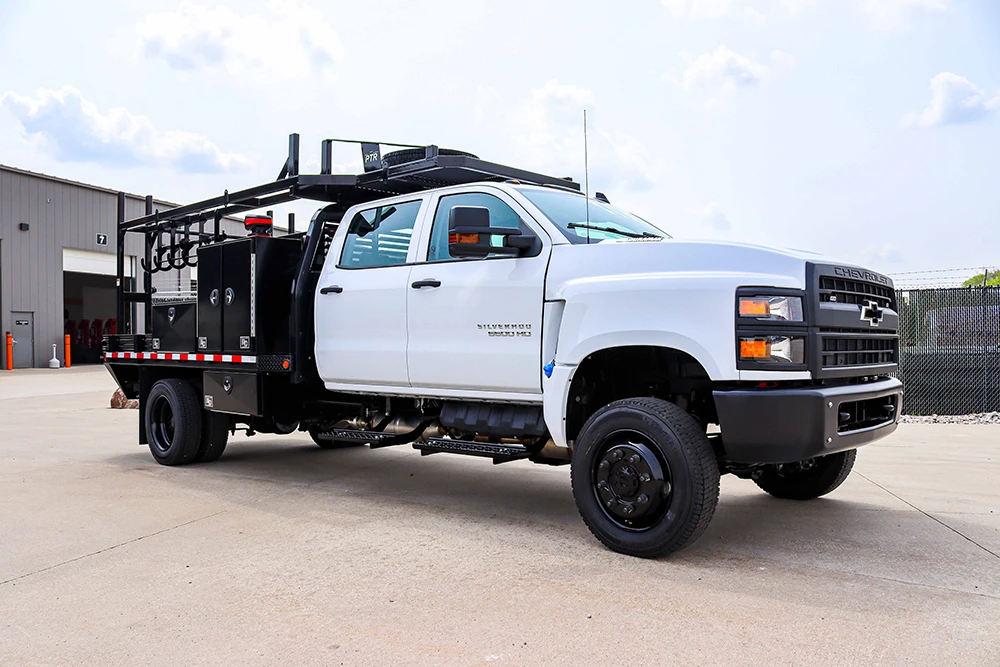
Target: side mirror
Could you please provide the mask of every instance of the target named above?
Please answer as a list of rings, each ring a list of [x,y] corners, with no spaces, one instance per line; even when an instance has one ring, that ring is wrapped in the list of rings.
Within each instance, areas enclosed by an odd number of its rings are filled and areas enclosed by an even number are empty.
[[[449,211],[449,254],[453,257],[469,257],[484,258],[492,254],[497,255],[518,256],[525,250],[531,248],[536,240],[532,237],[524,237],[518,228],[502,227],[491,227],[489,209],[485,207],[465,206],[456,206]],[[492,246],[489,238],[496,235],[505,237],[502,246]]]

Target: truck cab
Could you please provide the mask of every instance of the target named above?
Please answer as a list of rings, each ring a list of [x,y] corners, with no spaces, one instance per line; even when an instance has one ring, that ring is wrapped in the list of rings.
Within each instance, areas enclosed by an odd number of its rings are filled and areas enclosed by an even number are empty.
[[[552,465],[571,464],[573,493],[585,523],[604,544],[622,553],[650,557],[678,550],[703,533],[717,504],[720,473],[752,478],[766,493],[790,499],[810,499],[833,491],[849,475],[857,448],[893,432],[901,405],[901,384],[892,377],[898,354],[896,296],[890,278],[860,267],[806,253],[745,244],[673,239],[665,230],[611,204],[605,196],[589,197],[575,183],[485,163],[469,155],[443,155],[434,148],[400,164],[382,161],[382,183],[425,169],[452,185],[415,188],[346,205],[342,196],[317,211],[306,234],[282,241],[280,259],[249,259],[249,286],[272,277],[285,291],[271,289],[266,313],[249,302],[250,323],[270,316],[289,323],[275,354],[261,355],[269,343],[246,337],[257,353],[252,368],[221,367],[145,364],[156,359],[117,357],[122,339],[107,341],[109,367],[125,391],[138,397],[146,414],[140,435],[159,462],[171,464],[217,459],[236,424],[262,432],[307,431],[320,447],[411,445],[425,454],[448,452],[487,457],[498,463],[524,458]],[[199,431],[166,437],[162,415],[191,409],[181,394],[197,401]],[[242,242],[210,239],[198,254],[217,253]],[[175,219],[190,226],[190,211]]]

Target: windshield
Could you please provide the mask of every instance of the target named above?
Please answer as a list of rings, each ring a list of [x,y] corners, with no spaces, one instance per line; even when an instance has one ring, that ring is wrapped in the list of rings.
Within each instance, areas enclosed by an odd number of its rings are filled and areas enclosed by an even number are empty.
[[[589,199],[589,222],[586,199],[583,195],[557,190],[544,190],[536,188],[516,188],[560,228],[570,242],[576,244],[596,243],[605,240],[621,240],[631,238],[659,238],[670,237],[666,233],[641,219],[617,208],[594,199]]]

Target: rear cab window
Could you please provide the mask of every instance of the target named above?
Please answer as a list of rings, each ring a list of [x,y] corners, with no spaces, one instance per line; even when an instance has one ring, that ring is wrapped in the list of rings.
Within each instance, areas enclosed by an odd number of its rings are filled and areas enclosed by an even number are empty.
[[[388,204],[359,211],[350,220],[338,267],[343,268],[372,268],[405,264],[423,200],[417,200],[408,202]]]

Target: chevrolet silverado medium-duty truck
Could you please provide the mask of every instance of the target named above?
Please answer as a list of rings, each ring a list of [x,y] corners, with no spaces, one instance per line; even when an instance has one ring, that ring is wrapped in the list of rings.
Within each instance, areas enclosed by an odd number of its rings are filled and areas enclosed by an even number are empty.
[[[127,396],[140,400],[139,439],[164,466],[217,460],[237,426],[251,434],[307,432],[320,448],[411,445],[423,454],[445,453],[570,466],[572,490],[582,519],[600,542],[621,553],[650,558],[680,549],[700,536],[715,512],[723,472],[751,479],[765,492],[781,498],[808,500],[831,492],[850,474],[857,448],[893,433],[901,409],[901,383],[893,377],[898,355],[896,297],[891,279],[874,271],[804,253],[743,244],[680,240],[611,204],[604,195],[583,195],[577,182],[487,162],[467,153],[427,146],[382,153],[380,144],[362,143],[363,174],[332,174],[332,140],[323,141],[320,174],[299,174],[297,134],[290,137],[288,157],[276,181],[165,211],[153,210],[151,197],[144,216],[126,221],[123,195],[118,196],[118,321],[128,326],[104,340],[105,363]],[[266,208],[298,198],[322,202],[305,232],[275,235]],[[163,296],[152,287],[154,273],[197,266],[197,291]],[[127,234],[144,235],[141,283],[125,272]],[[219,220],[244,214],[247,236],[225,237]]]

